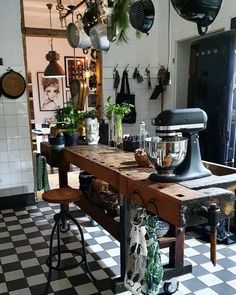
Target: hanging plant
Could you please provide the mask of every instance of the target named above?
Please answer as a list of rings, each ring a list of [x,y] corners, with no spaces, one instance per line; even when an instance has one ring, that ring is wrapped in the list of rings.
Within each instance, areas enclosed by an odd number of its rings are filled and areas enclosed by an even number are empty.
[[[114,27],[115,26],[117,28],[118,32],[117,41],[118,43],[123,42],[127,43],[128,41],[127,30],[129,27],[129,16],[128,14],[130,6],[131,0],[115,0],[113,5],[112,16],[111,20]]]

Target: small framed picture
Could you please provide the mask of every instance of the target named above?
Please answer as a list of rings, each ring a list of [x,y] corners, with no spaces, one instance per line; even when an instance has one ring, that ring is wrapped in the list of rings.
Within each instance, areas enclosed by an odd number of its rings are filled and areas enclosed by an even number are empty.
[[[38,91],[39,99],[39,103],[40,111],[53,111],[57,109],[55,108],[62,107],[63,107],[64,101],[63,82],[63,78],[50,78],[44,77],[44,73],[42,72],[37,72]]]
[[[87,61],[85,57],[75,57],[75,58],[72,56],[66,56],[64,57],[65,69],[66,78],[65,83],[67,88],[68,87],[70,86],[70,82],[73,78],[77,77],[78,78],[83,78],[83,71],[86,66],[87,66],[86,63]]]
[[[94,93],[90,93],[89,95],[88,93],[88,107],[91,108],[96,108],[96,99],[97,95]]]
[[[70,90],[66,90],[66,103],[72,103],[71,93]]]

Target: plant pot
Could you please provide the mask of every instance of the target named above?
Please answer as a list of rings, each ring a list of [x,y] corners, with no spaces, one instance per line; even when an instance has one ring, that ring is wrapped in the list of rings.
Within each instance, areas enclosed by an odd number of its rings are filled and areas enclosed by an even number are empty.
[[[78,144],[79,136],[80,135],[76,132],[71,134],[65,133],[64,132],[65,142],[65,146],[74,146]]]

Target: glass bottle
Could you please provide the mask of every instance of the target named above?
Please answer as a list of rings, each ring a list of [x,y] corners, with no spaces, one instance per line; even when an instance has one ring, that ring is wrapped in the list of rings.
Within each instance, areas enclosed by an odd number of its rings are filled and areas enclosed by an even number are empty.
[[[139,136],[138,134],[139,142],[139,148],[144,148],[145,137],[146,139],[148,135],[148,133],[146,129],[145,122],[140,122],[139,127]]]

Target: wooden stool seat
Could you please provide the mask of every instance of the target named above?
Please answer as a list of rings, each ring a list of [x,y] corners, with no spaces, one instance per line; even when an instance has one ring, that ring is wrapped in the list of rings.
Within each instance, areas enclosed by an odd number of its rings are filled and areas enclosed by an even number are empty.
[[[69,188],[70,187],[66,188],[63,188],[53,189],[43,193],[42,195],[42,199],[47,202],[52,203],[67,204],[72,202],[76,202],[80,200],[83,196],[84,194],[81,190],[77,189]]]

